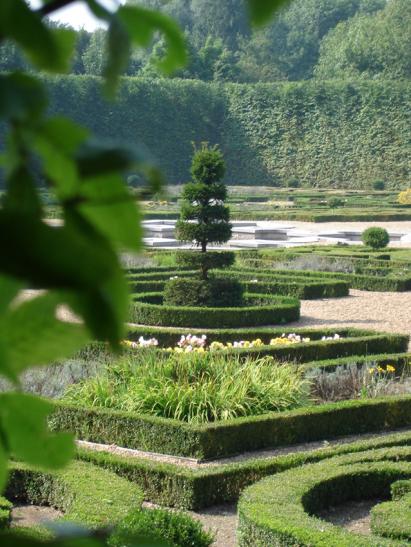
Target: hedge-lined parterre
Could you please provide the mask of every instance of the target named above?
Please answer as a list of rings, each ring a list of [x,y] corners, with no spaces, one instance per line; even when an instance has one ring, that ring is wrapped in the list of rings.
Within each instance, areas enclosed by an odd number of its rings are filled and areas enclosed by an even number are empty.
[[[286,296],[291,296],[302,299],[330,298],[347,296],[349,292],[349,285],[347,281],[332,279],[324,279],[319,275],[317,279],[301,276],[293,276],[292,271],[289,280],[282,275],[276,275],[275,270],[269,273],[263,273],[259,270],[249,270],[234,269],[228,272],[217,270],[216,275],[221,278],[232,278],[241,282],[246,291],[257,294],[272,294]],[[195,276],[195,272],[191,270],[179,270],[175,268],[157,270],[149,269],[146,274],[142,270],[128,275],[128,280],[133,291],[138,292],[161,292],[168,281],[182,279]]]
[[[411,290],[411,274],[398,275],[395,270],[387,275],[378,275],[321,271],[276,269],[275,262],[272,262],[273,270],[272,268],[271,273],[280,279],[285,278],[294,280],[301,279],[341,280],[347,282],[351,288],[362,290],[374,291],[403,292]],[[256,269],[260,268],[266,271],[270,266],[270,260],[248,259],[244,262],[249,266],[251,271],[255,271]],[[243,272],[247,271],[243,269]]]
[[[369,450],[354,454],[339,456],[320,463],[308,464],[264,479],[243,491],[239,504],[239,524],[238,537],[240,546],[267,547],[274,545],[283,546],[297,545],[301,546],[354,547],[403,545],[403,542],[395,540],[397,523],[393,523],[393,531],[383,530],[390,539],[372,535],[368,537],[347,531],[320,518],[321,512],[331,507],[348,501],[384,498],[389,496],[391,484],[397,480],[411,477],[411,446]]]
[[[244,488],[264,477],[309,463],[324,461],[337,455],[355,453],[373,449],[404,446],[411,445],[411,432],[387,434],[376,438],[364,440],[313,450],[299,451],[285,455],[275,456],[263,459],[257,457],[241,462],[193,468],[151,460],[79,448],[77,458],[111,470],[137,484],[144,490],[145,499],[164,505],[194,510],[226,502],[236,501]]]
[[[244,306],[225,308],[169,306],[163,305],[163,293],[142,293],[133,295],[132,302],[130,306],[129,318],[131,322],[144,325],[173,326],[193,328],[207,328],[218,325],[222,328],[242,327],[285,323],[298,320],[300,316],[300,301],[294,298],[274,296],[270,295],[246,294],[244,300]]]
[[[383,398],[351,400],[306,407],[288,411],[278,412],[195,425],[172,419],[145,415],[108,409],[91,408],[59,402],[55,402],[55,411],[50,419],[50,427],[54,430],[73,432],[78,439],[148,451],[207,460],[250,451],[334,438],[345,435],[375,432],[411,426],[411,396],[391,396]]]

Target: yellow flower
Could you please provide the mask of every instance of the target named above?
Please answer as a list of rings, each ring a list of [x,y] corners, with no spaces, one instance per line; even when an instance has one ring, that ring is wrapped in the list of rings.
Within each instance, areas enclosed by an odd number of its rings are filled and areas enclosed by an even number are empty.
[[[396,372],[395,371],[395,367],[391,365],[387,365],[386,367],[386,371],[390,373]]]
[[[380,366],[378,366],[378,372],[381,372],[379,373],[384,372],[384,369]]]
[[[371,368],[368,370],[369,374],[373,374],[374,373],[376,369],[375,368]]]

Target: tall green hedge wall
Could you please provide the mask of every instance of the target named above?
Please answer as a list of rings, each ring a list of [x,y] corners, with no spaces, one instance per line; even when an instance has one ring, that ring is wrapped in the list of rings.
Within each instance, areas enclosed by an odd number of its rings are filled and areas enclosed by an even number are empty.
[[[338,186],[361,188],[376,179],[386,180],[391,187],[404,187],[411,181],[411,165],[409,143],[409,128],[411,124],[411,89],[407,83],[384,81],[338,82],[305,82],[258,84],[219,84],[188,80],[153,80],[125,77],[116,103],[109,103],[100,97],[100,79],[92,77],[68,76],[49,80],[53,111],[68,114],[103,136],[119,138],[127,142],[142,141],[152,152],[171,183],[185,182],[189,177],[189,168],[193,141],[207,141],[220,144],[227,161],[227,182],[235,184],[278,184],[290,177],[297,177],[302,182],[316,186]]]

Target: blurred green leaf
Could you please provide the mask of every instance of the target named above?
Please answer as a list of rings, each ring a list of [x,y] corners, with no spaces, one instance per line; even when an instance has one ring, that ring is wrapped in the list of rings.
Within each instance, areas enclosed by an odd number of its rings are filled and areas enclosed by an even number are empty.
[[[275,12],[280,8],[290,3],[291,0],[246,0],[247,2],[251,21],[253,25],[259,26],[263,25],[269,22]]]
[[[102,539],[100,539],[89,537],[80,538],[76,537],[67,539],[43,540],[45,539],[37,540],[31,537],[29,531],[27,534],[20,531],[17,535],[14,529],[10,531],[0,532],[0,545],[7,547],[45,547],[43,546],[52,547],[106,547],[106,542]]]
[[[108,53],[106,63],[104,67],[103,74],[105,81],[105,89],[108,96],[110,97],[114,96],[117,86],[119,77],[124,73],[128,65],[131,49],[131,42],[130,37],[123,23],[117,16],[113,16],[109,25],[107,41]]]
[[[175,70],[184,66],[187,60],[187,52],[184,38],[176,22],[172,19],[159,12],[150,10],[139,6],[134,6],[126,5],[119,8],[117,12],[117,16],[121,21],[129,34],[133,44],[144,47],[149,46],[156,32],[163,34],[167,47],[167,55],[159,62],[159,68],[168,75]]]
[[[78,209],[101,233],[127,248],[134,250],[141,248],[142,241],[141,216],[135,199],[130,193],[120,176],[113,174],[86,179],[81,186],[81,196],[85,202],[79,205]]]
[[[38,68],[56,72],[65,72],[70,67],[70,60],[75,43],[75,33],[66,29],[53,30],[48,28],[35,11],[31,10],[24,0],[0,0],[0,34],[17,42],[34,65]]]
[[[65,199],[73,196],[78,189],[79,185],[79,180],[76,162],[74,161],[73,156],[76,151],[88,136],[88,132],[83,128],[68,119],[61,117],[55,117],[46,121],[41,128],[36,136],[34,143],[34,148],[40,156],[43,161],[43,166],[44,170],[56,192],[57,196],[61,199]]]
[[[141,150],[136,147],[128,146],[130,147],[116,145],[109,141],[97,140],[92,140],[85,143],[79,150],[76,155],[79,173],[83,178],[114,173],[129,170],[143,163],[147,160],[147,155]]]
[[[0,491],[3,491],[6,484],[7,478],[7,462],[8,456],[3,446],[0,441]]]
[[[20,122],[39,118],[46,108],[47,104],[46,94],[44,88],[40,82],[34,78],[24,74],[17,73],[7,74],[8,75],[0,74],[0,117],[9,120],[20,121]]]
[[[27,281],[33,286],[39,288],[51,288],[67,291],[64,296],[70,304],[74,298],[77,312],[81,308],[87,325],[96,338],[108,340],[114,345],[118,344],[120,335],[123,331],[123,323],[126,319],[128,300],[128,288],[115,252],[111,245],[85,218],[80,216],[74,210],[65,212],[65,223],[63,227],[49,227],[38,219],[16,211],[0,210],[0,271]],[[77,298],[72,297],[73,290],[78,292]],[[84,304],[78,305],[82,299]]]
[[[0,314],[4,313],[7,309],[9,305],[23,287],[23,283],[12,277],[0,276]]]
[[[4,315],[0,322],[1,328],[0,335],[6,348],[7,360],[8,364],[16,374],[31,366],[48,364],[53,361],[67,357],[79,350],[86,344],[89,338],[83,325],[61,321],[56,318],[57,308],[62,299],[60,295],[50,293],[32,299],[22,303]]]
[[[0,422],[9,450],[15,458],[37,466],[56,469],[66,465],[74,455],[75,448],[72,435],[64,433],[52,434],[47,429],[47,416],[53,412],[54,408],[53,404],[47,401],[28,394],[10,392],[0,394]]]
[[[40,218],[42,213],[42,208],[36,188],[35,183],[31,175],[26,166],[21,165],[11,173],[10,173],[7,179],[7,192],[4,196],[3,203],[3,208],[11,210],[18,210],[20,214],[22,213],[34,216],[35,217]]]

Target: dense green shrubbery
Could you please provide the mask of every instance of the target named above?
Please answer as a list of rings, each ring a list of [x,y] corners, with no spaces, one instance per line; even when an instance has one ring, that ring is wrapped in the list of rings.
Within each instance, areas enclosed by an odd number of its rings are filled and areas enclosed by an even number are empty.
[[[154,151],[170,182],[182,182],[188,179],[192,142],[204,140],[213,143],[220,143],[226,158],[229,182],[251,184],[278,183],[295,175],[301,182],[315,186],[342,186],[360,188],[369,185],[370,181],[380,178],[397,187],[404,185],[404,174],[408,169],[408,146],[410,89],[408,83],[376,81],[350,82],[314,82],[243,85],[217,85],[194,81],[124,78],[118,102],[109,105],[100,97],[97,77],[58,77],[48,82],[53,99],[53,111],[69,114],[103,136],[110,137],[115,134],[126,142],[133,143],[143,137],[146,145]],[[376,158],[375,152],[382,150],[384,154]]]
[[[253,416],[273,411],[283,411],[307,404],[309,391],[308,383],[303,378],[300,370],[293,365],[279,365],[270,358],[240,360],[238,356],[227,356],[222,353],[215,353],[161,354],[153,351],[136,354],[132,359],[121,360],[117,365],[110,364],[102,374],[71,386],[65,396],[65,402],[96,408],[107,408],[136,413],[163,417],[195,424],[219,421],[245,416]]]
[[[109,541],[109,547],[133,547],[135,543],[131,543],[128,538],[133,536],[142,537],[148,536],[154,540],[161,542],[167,542],[167,547],[206,547],[210,546],[213,540],[212,535],[204,531],[200,523],[184,513],[178,513],[163,509],[151,509],[145,510],[134,511],[127,516],[116,529]]]
[[[347,531],[342,527],[333,525],[320,518],[321,511],[347,501],[380,498],[386,498],[389,494],[391,484],[396,480],[411,477],[410,447],[396,447],[384,449],[377,449],[332,458],[320,463],[306,465],[266,478],[245,490],[239,502],[239,546],[268,545],[293,545],[339,547],[368,547],[402,545],[402,543],[380,537],[366,536]],[[407,515],[398,515],[393,529],[384,531],[389,538],[397,538],[395,525],[406,524]],[[378,514],[381,519],[388,515]]]
[[[235,307],[244,305],[243,297],[244,289],[243,285],[236,279],[211,277],[207,279],[187,278],[183,278],[171,279],[165,283],[163,295],[163,305],[168,306],[214,307],[213,308]]]
[[[365,245],[370,247],[373,249],[381,249],[387,246],[390,240],[387,230],[377,227],[370,227],[365,230],[362,235],[362,241]]]
[[[382,180],[378,179],[373,182],[372,186],[375,191],[383,191],[385,188],[385,184],[384,180]]]

